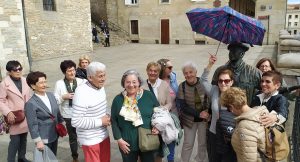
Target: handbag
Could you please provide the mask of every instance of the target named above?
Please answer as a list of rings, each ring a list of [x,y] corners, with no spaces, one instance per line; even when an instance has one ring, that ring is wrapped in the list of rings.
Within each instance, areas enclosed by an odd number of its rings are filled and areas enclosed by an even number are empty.
[[[148,129],[141,127],[138,128],[139,142],[139,147],[142,153],[143,152],[144,152],[156,150],[159,148],[160,144],[160,143],[158,135],[154,134],[152,134],[151,129]]]
[[[57,123],[55,127],[56,127],[56,131],[60,137],[63,137],[67,135],[67,131],[65,127],[62,123]],[[55,117],[51,114],[50,115],[51,119],[54,121],[55,121]]]
[[[18,124],[22,122],[22,120],[23,122],[25,118],[25,114],[23,110],[17,110],[15,111],[11,111],[15,116],[16,117],[15,120],[14,124]],[[4,119],[7,124],[8,124],[8,120],[7,116],[4,116]]]

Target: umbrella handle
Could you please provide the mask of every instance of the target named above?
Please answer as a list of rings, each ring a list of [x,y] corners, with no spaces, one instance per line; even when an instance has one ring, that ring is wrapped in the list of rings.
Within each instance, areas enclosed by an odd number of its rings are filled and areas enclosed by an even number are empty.
[[[223,32],[222,35],[222,37],[220,41],[219,42],[215,56],[217,56],[218,51],[221,43],[221,40],[222,40],[226,29],[231,16],[229,13],[228,16]]]

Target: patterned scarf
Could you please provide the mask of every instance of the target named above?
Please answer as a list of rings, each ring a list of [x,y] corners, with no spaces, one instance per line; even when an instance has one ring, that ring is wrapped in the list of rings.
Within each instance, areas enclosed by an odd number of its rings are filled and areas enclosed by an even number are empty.
[[[64,82],[66,86],[68,93],[74,93],[76,88],[77,88],[77,84],[76,77],[73,81],[73,84],[72,89],[70,83],[66,78],[64,78]],[[69,99],[69,106],[72,107],[72,99]]]
[[[124,101],[121,109],[119,115],[123,116],[127,121],[132,121],[134,126],[136,127],[143,124],[143,120],[142,119],[141,114],[138,107],[138,100],[142,97],[143,93],[143,89],[140,89],[137,93],[136,97],[133,99],[127,96],[127,92],[126,90],[122,92],[122,94],[124,97]]]

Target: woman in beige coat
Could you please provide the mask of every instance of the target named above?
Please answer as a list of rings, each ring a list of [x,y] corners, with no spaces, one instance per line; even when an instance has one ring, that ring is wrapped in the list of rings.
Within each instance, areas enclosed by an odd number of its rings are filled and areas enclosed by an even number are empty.
[[[246,96],[245,91],[238,88],[233,87],[229,89],[222,93],[220,103],[224,106],[228,108],[234,114],[239,117],[235,118],[237,123],[236,127],[232,136],[231,142],[234,149],[236,153],[238,162],[258,162],[262,161],[262,157],[258,150],[265,152],[265,134],[264,127],[260,123],[260,117],[269,113],[266,107],[264,106],[257,107],[251,108],[247,105],[247,100]]]

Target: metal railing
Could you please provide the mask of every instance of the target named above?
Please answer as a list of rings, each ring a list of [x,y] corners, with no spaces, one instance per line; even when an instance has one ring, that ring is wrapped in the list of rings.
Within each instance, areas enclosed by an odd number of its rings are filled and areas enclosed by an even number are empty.
[[[129,32],[122,28],[118,25],[108,20],[106,22],[109,30],[114,31],[121,32],[124,36],[129,38],[130,35]],[[98,26],[100,27],[100,22],[95,19],[93,17],[91,18],[93,23]]]

